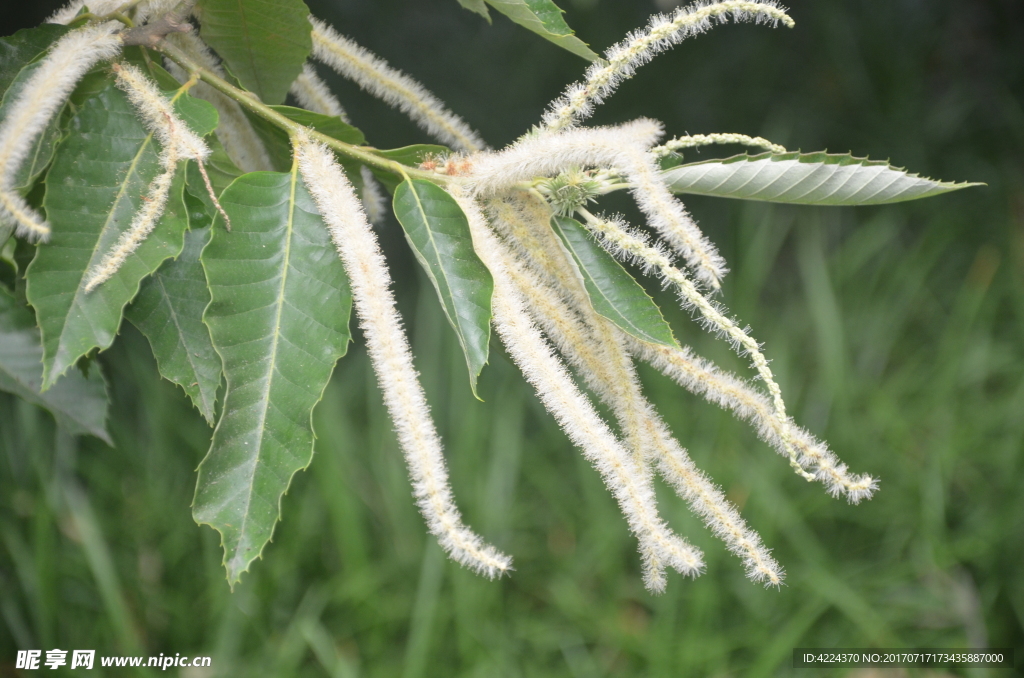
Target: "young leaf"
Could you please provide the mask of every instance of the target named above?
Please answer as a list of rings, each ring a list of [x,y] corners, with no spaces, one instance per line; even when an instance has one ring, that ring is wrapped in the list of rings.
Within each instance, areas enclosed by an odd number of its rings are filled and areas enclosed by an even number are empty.
[[[775,202],[823,205],[865,205],[891,203],[932,196],[980,184],[942,182],[920,177],[890,165],[886,162],[854,157],[850,154],[798,153],[773,154],[769,152],[756,155],[741,154],[722,160],[711,160],[677,166],[661,173],[669,189],[676,192]]]
[[[91,434],[112,445],[111,439],[106,429],[106,423],[108,405],[105,383],[97,365],[90,370],[88,378],[77,370],[73,370],[51,389],[42,393],[42,349],[39,333],[30,309],[18,304],[10,293],[0,287],[0,389],[14,394],[51,412],[60,426],[72,434]]]
[[[643,341],[678,348],[670,326],[664,318],[658,306],[639,283],[607,252],[596,242],[578,221],[569,217],[552,216],[551,226],[571,255],[583,280],[592,305],[597,313],[609,319],[622,330]]]
[[[488,359],[493,281],[490,273],[474,250],[467,218],[455,200],[435,184],[422,180],[408,180],[401,183],[395,191],[393,205],[395,213],[418,260],[434,285],[445,313],[455,331],[466,357],[472,391],[476,395],[477,379]]]
[[[563,11],[550,0],[486,0],[489,5],[515,22],[574,54],[590,61],[595,61],[600,58],[587,45],[574,35],[562,16]]]
[[[130,225],[151,181],[160,170],[156,143],[137,118],[125,95],[110,82],[107,87],[86,101],[71,122],[71,134],[59,147],[47,177],[44,206],[53,231],[50,241],[39,249],[27,271],[27,297],[36,311],[43,338],[44,354],[44,389],[49,388],[77,359],[96,347],[104,350],[114,341],[124,306],[135,296],[142,278],[156,270],[162,261],[181,252],[186,221],[182,200],[184,177],[181,171],[175,179],[164,215],[151,235],[128,259],[111,279],[89,294],[84,291],[86,275]],[[192,99],[187,105],[195,108],[208,107],[207,125],[216,123],[216,112],[207,103]],[[210,128],[194,130],[202,135],[211,132]]]
[[[481,15],[490,23],[491,19],[486,5],[484,0],[458,0],[459,4],[466,9]]]
[[[241,176],[219,197],[233,224],[229,233],[216,221],[212,238],[201,257],[213,299],[204,315],[214,346],[222,358],[227,385],[222,414],[208,454],[201,463],[192,513],[197,523],[213,526],[221,535],[228,581],[233,585],[266,545],[280,516],[280,500],[295,473],[310,464],[314,435],[310,416],[329,379],[336,361],[347,351],[351,298],[347,277],[310,195],[294,169],[292,173],[257,172]]]
[[[141,331],[149,341],[161,375],[184,389],[196,407],[212,427],[214,423],[216,395],[221,379],[221,362],[212,345],[208,328],[203,324],[202,315],[211,298],[199,256],[210,237],[210,227],[186,232],[184,247],[177,259],[165,261],[157,271],[143,282],[138,296],[125,312],[125,317]]]
[[[195,8],[201,21],[200,36],[218,53],[243,87],[258,95],[266,104],[279,104],[284,102],[291,84],[299,74],[312,48],[311,28],[308,8],[302,0],[201,0]]]

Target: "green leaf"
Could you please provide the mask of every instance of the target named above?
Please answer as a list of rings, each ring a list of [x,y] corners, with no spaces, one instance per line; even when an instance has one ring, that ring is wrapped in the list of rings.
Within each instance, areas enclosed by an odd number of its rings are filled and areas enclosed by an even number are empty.
[[[298,75],[312,48],[311,27],[308,8],[302,0],[201,0],[195,9],[201,21],[200,37],[214,49],[245,88],[256,94],[267,104],[279,104],[284,102],[290,85]]]
[[[486,0],[489,5],[516,23],[534,32],[548,40],[574,54],[590,61],[595,61],[600,58],[587,45],[574,35],[562,16],[563,11],[550,0]]]
[[[670,326],[664,318],[658,306],[639,283],[607,252],[596,242],[582,224],[571,218],[555,216],[551,220],[551,226],[571,255],[576,264],[595,311],[610,320],[622,330],[643,341],[678,348]]]
[[[94,366],[87,377],[77,370],[73,370],[54,387],[42,393],[42,349],[39,333],[31,312],[28,308],[17,304],[13,296],[5,290],[0,289],[0,389],[14,394],[51,412],[60,426],[72,434],[91,434],[112,445],[106,426],[108,404],[105,383],[98,367]]]
[[[942,182],[920,177],[890,165],[886,162],[854,157],[850,154],[798,153],[773,154],[769,152],[756,155],[741,154],[722,160],[712,160],[682,165],[663,172],[662,177],[673,192],[776,202],[824,205],[865,205],[891,203],[932,196],[981,184]]]
[[[66,26],[44,25],[37,28],[21,30],[12,36],[0,38],[0,90],[3,94],[0,104],[0,122],[5,118],[9,109],[22,93],[24,86],[42,64],[41,58],[52,44],[69,30]],[[60,137],[60,122],[62,115],[59,110],[53,117],[47,127],[34,142],[32,150],[17,172],[13,187],[23,194],[27,192],[52,159],[55,147]]]
[[[459,4],[466,9],[481,15],[490,23],[491,19],[486,5],[484,0],[458,0]]]
[[[10,36],[0,37],[0,94],[8,89],[20,70],[46,52],[50,45],[70,30],[67,26],[52,24],[44,24],[38,27],[20,30]]]
[[[474,251],[467,218],[455,200],[437,185],[423,180],[407,180],[400,184],[394,193],[394,211],[416,256],[435,287],[445,313],[457,335],[466,357],[472,390],[475,396],[478,376],[487,362],[489,345],[493,280],[489,271]]]
[[[295,473],[310,464],[314,436],[310,418],[337,361],[348,349],[351,295],[342,265],[310,195],[294,170],[289,174],[262,171],[241,176],[219,198],[234,225],[231,233],[215,225],[212,238],[201,257],[213,299],[204,316],[215,348],[222,358],[227,384],[222,416],[215,430],[211,448],[200,467],[192,513],[197,523],[213,526],[221,535],[228,581],[233,585],[266,545],[280,516],[280,500]]]
[[[87,272],[104,257],[123,232],[127,230],[153,178],[161,171],[156,143],[137,118],[124,93],[109,82],[106,88],[86,100],[70,124],[72,134],[60,144],[46,180],[44,206],[53,231],[49,243],[40,247],[27,271],[27,298],[36,311],[43,338],[44,356],[44,389],[49,388],[78,358],[95,348],[105,349],[114,341],[125,305],[134,297],[143,278],[157,269],[162,261],[181,252],[186,219],[182,198],[184,178],[180,170],[173,184],[165,213],[152,234],[127,260],[111,279],[89,294],[83,290]],[[210,129],[199,129],[195,132],[206,135]]]
[[[429,157],[441,158],[452,154],[452,150],[445,146],[432,144],[417,144],[395,149],[379,150],[376,154],[408,166],[416,167]],[[371,166],[370,168],[376,177],[385,187],[392,194],[403,179],[391,172],[385,171]]]
[[[221,361],[213,347],[208,328],[203,324],[202,315],[211,298],[200,259],[200,254],[210,238],[210,227],[186,232],[184,248],[176,260],[165,261],[157,271],[143,282],[138,296],[125,312],[125,317],[137,327],[149,341],[161,375],[184,389],[196,407],[210,424],[214,424],[216,395],[221,379]]]

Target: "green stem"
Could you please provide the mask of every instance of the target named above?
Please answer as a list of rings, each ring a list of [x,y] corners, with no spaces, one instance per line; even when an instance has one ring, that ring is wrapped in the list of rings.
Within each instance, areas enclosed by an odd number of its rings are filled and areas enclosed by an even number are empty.
[[[250,111],[285,131],[291,136],[302,132],[310,137],[325,144],[339,153],[368,165],[406,177],[410,175],[436,183],[443,183],[453,181],[451,177],[409,167],[395,161],[376,155],[373,149],[344,142],[323,134],[289,119],[262,102],[257,97],[234,86],[216,74],[197,63],[181,50],[165,40],[161,40],[156,49],[177,63],[189,73],[197,74],[203,81],[237,102]]]

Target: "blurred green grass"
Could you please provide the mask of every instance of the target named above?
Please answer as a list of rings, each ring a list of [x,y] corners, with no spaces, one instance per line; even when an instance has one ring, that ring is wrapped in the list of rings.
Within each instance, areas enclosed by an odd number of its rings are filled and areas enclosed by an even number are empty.
[[[406,273],[397,286],[433,411],[447,449],[455,491],[469,523],[515,557],[516,572],[500,582],[483,581],[444,559],[413,506],[404,466],[364,352],[358,345],[341,362],[314,419],[318,438],[313,465],[293,482],[274,541],[232,594],[224,581],[216,535],[189,518],[196,466],[208,447],[210,432],[177,388],[159,380],[145,341],[131,326],[99,361],[111,384],[114,447],[57,433],[49,415],[0,393],[0,675],[12,675],[15,648],[96,648],[99,653],[212,655],[213,671],[182,676],[527,676],[534,677],[843,675],[790,668],[792,647],[1011,646],[1024,653],[1024,192],[1024,61],[1022,8],[1011,0],[965,3],[794,3],[795,32],[729,25],[681,46],[640,72],[600,113],[599,123],[649,115],[665,121],[671,133],[734,131],[763,134],[792,147],[871,154],[941,179],[987,181],[989,186],[919,203],[853,210],[796,208],[696,199],[687,203],[732,265],[723,299],[762,339],[796,420],[827,441],[852,468],[882,478],[878,496],[852,508],[803,481],[744,424],[645,370],[647,390],[694,459],[719,482],[788,570],[785,587],[767,590],[746,581],[740,567],[663,486],[661,507],[673,526],[706,551],[707,573],[695,580],[671,577],[667,594],[655,598],[643,591],[633,539],[598,476],[569,444],[497,347],[481,383],[482,404],[466,388],[465,363],[431,292],[418,274]],[[582,65],[498,18],[490,28],[451,2],[349,1],[310,7],[424,81],[498,144],[519,134]],[[645,20],[650,5],[599,0],[567,5],[569,23],[599,48]],[[341,84],[346,104],[371,140],[421,138],[396,117]],[[668,312],[682,339],[729,368],[747,373],[727,347],[704,336],[682,312]],[[416,270],[392,222],[383,231],[388,256],[398,272]],[[956,675],[1008,675],[980,670]]]

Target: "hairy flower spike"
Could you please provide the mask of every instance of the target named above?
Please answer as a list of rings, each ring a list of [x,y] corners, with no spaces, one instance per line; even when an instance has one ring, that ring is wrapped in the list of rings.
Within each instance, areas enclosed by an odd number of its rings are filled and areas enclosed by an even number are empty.
[[[170,101],[163,96],[156,84],[135,66],[125,63],[114,63],[113,69],[117,75],[117,84],[126,94],[139,113],[144,123],[161,144],[160,163],[163,171],[151,182],[142,206],[134,216],[131,224],[101,261],[91,269],[86,279],[85,292],[91,292],[114,275],[128,258],[145,240],[156,226],[165,209],[179,160],[194,160],[201,166],[210,154],[210,149],[176,114]],[[219,205],[207,178],[207,185],[215,204]]]
[[[783,437],[786,433],[785,422],[767,398],[736,376],[722,371],[709,362],[694,355],[690,349],[677,349],[646,343],[624,335],[631,351],[688,390],[725,409],[731,410],[738,418],[751,421],[761,439],[773,446],[783,456],[790,456]],[[828,446],[789,420],[790,445],[796,450],[801,464],[816,469],[815,477],[826,485],[833,496],[844,495],[851,504],[870,497],[877,488],[877,480],[867,475],[851,475]]]
[[[349,123],[350,121],[342,105],[319,77],[311,64],[307,62],[302,71],[291,87],[290,92],[304,108],[319,114],[338,117],[344,122]],[[379,184],[370,169],[364,165],[359,168],[362,185],[361,197],[366,214],[371,224],[378,224],[383,221],[386,211],[386,202]]]
[[[613,412],[633,453],[646,464],[653,464],[714,533],[725,541],[729,549],[742,558],[750,578],[773,585],[780,584],[784,574],[756,533],[747,526],[736,509],[704,474],[700,472],[643,395],[635,370],[622,342],[621,335],[610,322],[595,312],[581,284],[570,271],[574,269],[547,223],[548,215],[534,209],[528,217],[526,208],[511,213],[508,203],[492,201],[491,208],[497,226],[522,257],[511,260],[506,269],[525,300],[534,319],[591,388]],[[553,281],[560,291],[545,283],[544,279]]]
[[[491,197],[507,190],[518,183],[531,181],[538,177],[550,177],[575,168],[625,168],[634,162],[633,155],[637,148],[648,149],[662,134],[661,123],[643,118],[617,126],[574,129],[559,133],[542,132],[524,137],[508,148],[501,151],[473,156],[470,184],[475,194],[481,197]]]
[[[336,32],[333,28],[317,19],[310,17],[313,28],[313,56],[346,77],[352,80],[365,90],[405,113],[418,125],[441,141],[461,151],[472,152],[487,149],[486,145],[467,123],[446,108],[440,100],[412,78],[388,65],[384,60]]]
[[[120,52],[122,43],[115,31],[123,25],[118,22],[108,22],[98,25],[91,25],[69,32],[54,43],[31,78],[25,83],[0,126],[0,215],[16,224],[18,236],[45,241],[50,231],[49,225],[16,191],[13,184],[20,168],[37,139],[63,104],[81,77],[97,63],[114,57]]]
[[[669,16],[658,14],[652,17],[646,29],[631,33],[626,39],[607,50],[603,61],[596,62],[587,70],[585,80],[569,86],[563,96],[551,103],[544,117],[546,129],[558,130],[570,127],[591,115],[593,109],[615,90],[621,82],[631,77],[637,68],[646,63],[659,53],[668,49],[689,37],[702,33],[712,27],[712,20],[724,21],[730,14],[735,21],[751,21],[774,24],[781,23],[791,28],[795,23],[776,2],[749,2],[742,0],[727,0],[713,3],[701,2],[677,10]]]
[[[776,411],[781,420],[782,438],[787,450],[791,465],[798,474],[809,480],[817,479],[803,467],[790,439],[789,426],[781,393],[758,343],[752,339],[747,331],[739,326],[724,313],[722,309],[699,292],[691,280],[671,262],[664,252],[650,245],[641,237],[631,232],[627,226],[615,220],[597,218],[581,209],[585,217],[587,228],[600,237],[603,243],[614,252],[627,258],[633,258],[657,272],[664,280],[677,288],[684,307],[699,312],[709,328],[725,336],[740,354],[747,354],[756,370],[765,383],[770,394]]]
[[[720,281],[727,272],[725,261],[719,254],[716,247],[705,237],[682,205],[661,181],[657,165],[652,155],[636,148],[629,156],[629,164],[624,168],[627,177],[633,186],[632,191],[637,204],[649,222],[677,252],[681,254],[700,280],[715,290],[720,289]]]
[[[356,309],[386,405],[395,424],[413,483],[414,496],[431,532],[453,560],[492,578],[511,570],[511,559],[487,544],[463,524],[450,489],[440,440],[430,418],[429,409],[413,365],[411,352],[390,289],[390,278],[375,236],[362,211],[351,184],[329,150],[305,137],[294,138],[296,155],[303,180],[316,202],[340,255],[350,280]]]
[[[525,310],[526,303],[521,292],[511,281],[511,256],[491,230],[476,204],[456,186],[449,189],[468,217],[475,248],[494,276],[494,325],[507,349],[548,410],[571,439],[594,465],[617,500],[632,530],[639,540],[641,553],[644,560],[645,582],[652,591],[661,592],[665,584],[663,569],[666,565],[683,574],[697,575],[703,567],[701,552],[671,531],[658,515],[653,486],[646,470],[621,444],[584,395],[577,389],[565,368],[554,355]]]
[[[786,153],[787,149],[762,137],[751,137],[746,135],[734,133],[714,133],[706,135],[692,135],[674,138],[664,144],[651,149],[651,153],[656,157],[660,158],[685,149],[717,144],[735,144],[764,149],[776,154]]]

